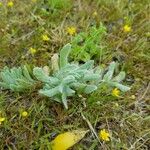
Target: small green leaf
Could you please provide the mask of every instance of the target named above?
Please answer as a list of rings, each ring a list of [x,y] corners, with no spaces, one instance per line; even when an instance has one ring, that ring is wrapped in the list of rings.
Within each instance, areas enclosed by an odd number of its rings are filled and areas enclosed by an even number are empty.
[[[56,96],[54,95],[61,93],[59,91],[59,87],[57,85],[57,87],[47,90],[39,90],[39,93],[49,97],[51,97]]]

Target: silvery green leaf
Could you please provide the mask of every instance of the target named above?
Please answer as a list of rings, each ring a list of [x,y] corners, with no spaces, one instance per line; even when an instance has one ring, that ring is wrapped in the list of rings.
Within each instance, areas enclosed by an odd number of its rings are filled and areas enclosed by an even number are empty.
[[[69,63],[61,70],[66,71],[70,71],[74,70],[78,68],[78,65],[76,64],[69,64]]]
[[[31,78],[31,77],[26,66],[23,66],[23,67],[22,71],[24,76],[28,81],[33,82],[35,81]]]
[[[102,67],[98,66],[97,69],[96,67],[94,71],[96,72],[94,73],[99,75],[99,79],[96,81],[95,82],[96,85],[100,83],[101,82],[103,78],[104,70]]]
[[[104,75],[103,80],[108,81],[112,79],[113,74],[115,70],[116,64],[116,62],[112,62],[109,66],[108,68],[108,72]]]
[[[31,77],[26,67],[26,66],[22,67],[17,67],[19,68],[13,67],[15,68],[10,69],[7,67],[3,67],[5,68],[1,71],[0,75],[0,79],[1,77],[2,81],[0,85],[1,86],[7,89],[10,89],[14,91],[21,91],[19,92],[30,89],[35,83],[35,82]]]
[[[44,66],[43,69],[44,73],[49,76],[50,70],[48,66]]]
[[[45,73],[42,68],[36,67],[33,69],[33,73],[37,79],[44,82],[48,82],[49,80],[49,76],[46,74]]]
[[[79,69],[83,70],[84,69],[92,69],[94,65],[94,61],[92,60],[87,61],[85,64],[84,64],[79,67]]]
[[[51,59],[51,64],[52,66],[51,67],[54,73],[55,72],[59,70],[59,58],[58,54],[54,54]]]
[[[125,72],[123,71],[121,71],[117,76],[113,78],[113,81],[120,82],[124,80],[125,78]]]
[[[0,82],[0,87],[2,87],[6,89],[9,89],[10,86],[4,82]]]
[[[37,79],[41,81],[46,83],[50,83],[56,85],[58,84],[59,80],[57,78],[53,77],[51,77],[46,74],[45,73],[42,68],[36,67],[33,69],[33,73]]]
[[[75,92],[75,91],[68,87],[66,87],[66,90],[67,96],[71,96],[76,93]]]
[[[19,86],[14,84],[10,84],[9,89],[11,89],[13,91],[17,91],[18,92],[22,91],[22,87]]]
[[[94,68],[94,72],[98,74],[102,74],[104,71],[104,69],[100,66],[98,66]]]
[[[84,91],[87,95],[88,94],[96,90],[97,90],[97,86],[93,85],[87,85]]]
[[[63,93],[63,90],[65,85],[61,83],[60,84],[58,87],[60,87],[58,89],[60,93]]]
[[[64,84],[68,84],[74,82],[76,82],[75,77],[71,75],[68,75],[67,77],[62,80],[63,85]]]
[[[3,71],[2,69],[1,76],[1,77],[4,82],[10,84],[8,83],[13,83],[11,84],[15,83],[15,78],[11,77],[11,72],[10,74],[9,68],[7,68],[5,67]]]
[[[99,75],[97,74],[92,74],[88,73],[90,74],[85,74],[85,77],[84,75],[83,81],[91,81],[98,80],[99,79]]]
[[[62,103],[63,103],[65,108],[68,109],[67,101],[67,97],[65,89],[64,90],[62,94]]]
[[[58,71],[59,72],[54,73],[54,76],[58,76],[56,77],[60,78],[67,75],[73,71],[74,73],[75,71],[73,70],[76,70],[77,66],[74,64],[68,64],[63,68]]]
[[[7,71],[7,75],[10,75],[11,74],[12,79],[19,78],[17,77],[22,78],[22,76],[19,76],[17,73],[17,68],[15,66],[14,69],[13,67],[10,71],[9,69],[9,74]],[[20,68],[21,67],[18,68],[19,70]],[[22,75],[22,72],[21,73]],[[10,82],[10,81],[9,80],[9,82]]]
[[[88,85],[84,83],[80,83],[78,82],[76,83],[72,83],[71,86],[72,87],[76,89],[76,90],[79,89],[83,89]]]
[[[57,87],[47,90],[39,90],[39,93],[49,97],[52,97],[60,93],[59,91],[59,87],[57,85]]]
[[[46,84],[43,86],[44,91],[45,89],[49,89],[54,88],[54,85]]]
[[[71,51],[71,44],[67,44],[61,49],[60,54],[60,63],[59,61],[60,65],[60,69],[61,68],[65,67],[68,63],[68,56]]]
[[[124,92],[128,91],[129,89],[130,91],[130,87],[123,85],[117,82],[108,82],[108,84],[111,84],[109,85],[114,86]]]

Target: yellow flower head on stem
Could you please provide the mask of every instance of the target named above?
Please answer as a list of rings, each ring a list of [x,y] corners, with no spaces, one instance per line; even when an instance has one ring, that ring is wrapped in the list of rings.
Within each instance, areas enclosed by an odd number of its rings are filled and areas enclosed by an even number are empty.
[[[146,37],[150,37],[150,32],[147,32],[146,35]]]
[[[0,125],[1,125],[3,121],[4,123],[5,119],[4,117],[0,117]]]
[[[95,17],[98,15],[97,11],[94,11],[93,14],[94,18]]]
[[[119,104],[117,102],[114,104],[117,109],[119,106]]]
[[[14,5],[13,1],[9,1],[7,4],[8,7],[13,7]]]
[[[67,29],[67,33],[70,35],[72,35],[76,34],[76,28],[74,27],[68,27]]]
[[[132,29],[131,26],[127,25],[124,25],[123,30],[125,32],[131,32]]]
[[[1,1],[0,3],[0,7],[3,5]]]
[[[38,51],[36,49],[31,47],[29,50],[29,52],[33,55]]]
[[[105,129],[101,129],[103,130],[100,130],[99,134],[99,138],[103,140],[104,141],[110,141],[110,135]]]
[[[135,95],[131,95],[131,99],[134,99],[132,100],[136,99],[136,96]]]
[[[118,97],[120,96],[120,89],[119,91],[116,87],[112,92],[112,95]]]
[[[27,111],[23,111],[22,113],[21,111],[21,116],[23,117],[27,117],[28,116],[28,112]]]
[[[43,34],[42,36],[42,40],[45,41],[49,41],[50,39],[47,34]]]

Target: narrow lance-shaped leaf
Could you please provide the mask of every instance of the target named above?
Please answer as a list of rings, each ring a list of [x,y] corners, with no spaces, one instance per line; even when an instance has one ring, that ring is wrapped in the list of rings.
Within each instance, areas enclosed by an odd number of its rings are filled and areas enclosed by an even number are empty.
[[[60,81],[58,79],[53,77],[49,77],[44,71],[42,68],[36,67],[33,69],[33,73],[37,79],[43,82],[50,83],[55,85]]]
[[[51,97],[56,96],[54,95],[61,93],[59,91],[59,87],[57,85],[57,87],[47,90],[39,90],[39,93],[49,97]]]
[[[115,70],[116,64],[116,62],[112,62],[109,66],[108,68],[108,72],[104,75],[103,80],[107,81],[111,79],[112,79],[113,74]]]
[[[121,71],[117,76],[113,78],[113,81],[120,82],[125,79],[125,72],[123,71]]]
[[[60,65],[60,68],[62,68],[68,64],[68,56],[71,51],[71,44],[68,44],[66,45],[61,49],[60,54],[60,63],[59,61]]]
[[[122,91],[125,92],[131,89],[130,88],[130,87],[123,85],[117,82],[110,82],[112,81],[108,82],[108,84],[112,85],[110,86],[115,86],[116,87]]]
[[[79,69],[92,69],[94,65],[94,61],[92,60],[87,61],[85,64],[84,64],[79,67]]]
[[[51,59],[51,64],[52,66],[51,67],[54,73],[55,72],[59,70],[59,58],[58,54],[54,54]]]

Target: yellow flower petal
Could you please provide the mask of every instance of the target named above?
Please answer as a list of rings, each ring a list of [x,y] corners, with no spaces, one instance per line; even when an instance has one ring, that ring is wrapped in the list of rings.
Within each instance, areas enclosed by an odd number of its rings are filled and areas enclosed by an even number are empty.
[[[136,96],[135,95],[131,95],[131,99],[136,99]]]
[[[45,41],[49,41],[51,39],[47,36],[49,35],[43,34],[42,36],[42,40]]]
[[[5,120],[5,118],[4,117],[0,117],[0,122],[6,121]]]
[[[119,107],[119,104],[117,103],[115,103],[115,107]]]
[[[9,1],[7,4],[8,7],[13,7],[14,5],[13,1]]]
[[[36,49],[31,47],[29,50],[30,53],[34,55],[37,51]]]
[[[109,141],[110,139],[110,135],[104,128],[102,131],[101,129],[99,135],[100,139],[102,139],[104,141]]]
[[[1,1],[0,3],[0,7],[3,5]]]
[[[116,87],[112,92],[112,95],[118,97],[120,96],[120,89],[119,91]]]
[[[94,18],[95,17],[98,15],[97,11],[94,11],[93,14]]]
[[[27,111],[23,111],[21,114],[22,117],[27,117],[28,113]]]
[[[84,137],[87,132],[88,131],[82,130],[75,130],[71,132],[66,132],[62,134],[60,134],[51,142],[52,148],[52,150],[66,150],[68,149],[78,142]]]
[[[125,32],[131,32],[132,28],[131,30],[131,26],[127,25],[124,25],[123,30]]]
[[[67,29],[67,33],[71,35],[72,35],[76,34],[76,28],[74,27],[68,27]]]

